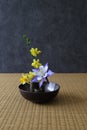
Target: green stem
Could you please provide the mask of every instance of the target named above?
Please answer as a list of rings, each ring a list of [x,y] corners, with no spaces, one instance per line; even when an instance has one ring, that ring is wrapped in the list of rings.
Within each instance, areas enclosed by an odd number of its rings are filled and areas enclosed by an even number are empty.
[[[31,82],[30,83],[30,92],[33,92],[33,86]]]

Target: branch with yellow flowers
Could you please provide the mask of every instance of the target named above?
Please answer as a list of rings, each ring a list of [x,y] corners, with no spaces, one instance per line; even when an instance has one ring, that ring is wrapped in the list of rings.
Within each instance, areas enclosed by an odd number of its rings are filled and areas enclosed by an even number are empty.
[[[50,70],[48,70],[48,63],[47,63],[43,66],[40,61],[37,57],[39,57],[37,56],[43,52],[37,48],[31,48],[30,47],[29,52],[31,55],[32,57],[33,55],[33,60],[31,64],[32,67],[34,67],[34,69],[28,73],[24,74],[22,74],[22,77],[20,79],[21,84],[23,84],[23,85],[27,83],[28,84],[30,84],[30,91],[33,91],[33,87],[32,83],[34,82],[39,83],[39,87],[41,90],[41,87],[45,81],[48,82],[49,82],[47,77],[52,75],[54,73]],[[26,44],[30,46],[31,42],[29,38],[28,39],[26,35],[23,35],[24,40],[25,38]]]
[[[31,55],[36,58],[33,59],[33,61],[31,65],[32,66],[35,68],[39,68],[39,66],[43,65],[41,64],[39,59],[37,59],[37,57],[42,51],[37,48],[31,48],[30,51]]]

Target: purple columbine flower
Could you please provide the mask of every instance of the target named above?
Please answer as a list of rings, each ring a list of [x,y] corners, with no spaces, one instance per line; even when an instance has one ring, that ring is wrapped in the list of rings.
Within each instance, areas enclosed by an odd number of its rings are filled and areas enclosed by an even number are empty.
[[[34,72],[35,76],[32,81],[33,82],[39,82],[39,86],[40,88],[45,80],[46,82],[46,79],[47,77],[52,75],[53,74],[55,73],[50,70],[48,70],[48,63],[47,63],[43,66],[41,66],[37,69],[33,69],[32,71]]]

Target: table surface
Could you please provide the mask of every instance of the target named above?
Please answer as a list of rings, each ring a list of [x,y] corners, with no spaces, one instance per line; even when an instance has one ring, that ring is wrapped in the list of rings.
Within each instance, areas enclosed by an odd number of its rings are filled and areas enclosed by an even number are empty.
[[[49,78],[50,81],[58,83],[61,86],[60,89],[59,93],[53,101],[46,104],[36,104],[29,101],[23,98],[20,93],[18,87],[19,83],[19,79],[21,75],[22,74],[15,74],[17,73],[11,74],[6,73],[8,74],[3,73],[5,74],[0,74],[0,130],[87,130],[87,73],[71,74],[73,73],[67,74],[69,73],[63,74],[55,74]]]

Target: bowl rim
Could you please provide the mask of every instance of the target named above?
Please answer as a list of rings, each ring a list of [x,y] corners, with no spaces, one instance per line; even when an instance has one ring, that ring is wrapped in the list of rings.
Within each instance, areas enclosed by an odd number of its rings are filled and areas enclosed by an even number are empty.
[[[53,91],[48,91],[42,92],[44,91],[40,92],[31,92],[28,90],[22,90],[24,89],[20,88],[21,86],[24,87],[24,86],[25,85],[21,84],[18,86],[20,91],[28,93],[35,94],[40,93],[38,94],[47,93],[53,93],[57,91],[59,91],[60,87],[61,86],[57,83],[53,82],[48,82],[51,83],[55,83],[55,84],[57,87],[58,88]]]

